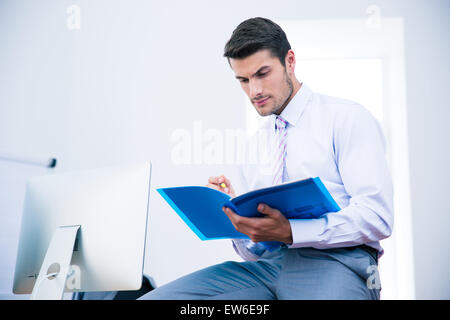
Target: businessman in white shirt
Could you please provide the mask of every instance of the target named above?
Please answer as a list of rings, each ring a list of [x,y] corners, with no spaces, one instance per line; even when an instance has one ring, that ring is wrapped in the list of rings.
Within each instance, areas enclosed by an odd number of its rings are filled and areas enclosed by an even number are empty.
[[[391,179],[385,157],[385,140],[379,124],[365,108],[357,103],[312,92],[306,85],[298,81],[295,74],[295,56],[283,31],[278,25],[265,18],[252,18],[241,23],[235,30],[226,45],[224,54],[241,86],[260,115],[268,119],[248,143],[248,148],[256,152],[257,159],[269,159],[270,167],[264,161],[243,164],[240,168],[240,177],[247,189],[251,190],[276,184],[311,177],[319,177],[342,210],[330,212],[317,219],[286,219],[281,212],[261,202],[257,209],[265,216],[261,218],[241,217],[228,208],[222,208],[237,230],[248,235],[251,240],[235,239],[231,241],[236,251],[246,262],[225,262],[190,274],[154,290],[142,298],[147,299],[380,299],[380,282],[376,267],[383,251],[379,241],[390,236],[393,225],[393,193]],[[210,177],[207,185],[234,196],[235,192],[231,181],[223,175]],[[269,252],[261,245],[261,241],[278,241],[285,244],[278,250]],[[268,148],[261,148],[261,142],[265,143]]]

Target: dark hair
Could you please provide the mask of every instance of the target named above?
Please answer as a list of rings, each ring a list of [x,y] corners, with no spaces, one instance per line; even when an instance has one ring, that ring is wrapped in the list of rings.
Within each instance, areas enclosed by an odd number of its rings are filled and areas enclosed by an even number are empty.
[[[269,49],[272,55],[278,58],[283,66],[285,66],[285,58],[287,53],[291,48],[285,33],[279,25],[268,19],[260,17],[248,19],[239,24],[233,32],[231,37],[226,44],[224,50],[224,57],[235,59],[241,59],[247,57],[260,50]]]

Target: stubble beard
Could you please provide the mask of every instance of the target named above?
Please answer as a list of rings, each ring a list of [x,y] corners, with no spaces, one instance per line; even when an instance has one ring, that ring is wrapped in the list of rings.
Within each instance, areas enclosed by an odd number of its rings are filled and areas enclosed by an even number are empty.
[[[292,81],[288,76],[287,72],[285,70],[284,79],[286,84],[289,89],[289,93],[285,96],[280,98],[275,101],[274,102],[274,106],[267,114],[263,114],[257,109],[258,113],[262,116],[268,116],[273,114],[277,114],[281,113],[279,111],[283,110],[287,104],[292,95],[294,89]]]

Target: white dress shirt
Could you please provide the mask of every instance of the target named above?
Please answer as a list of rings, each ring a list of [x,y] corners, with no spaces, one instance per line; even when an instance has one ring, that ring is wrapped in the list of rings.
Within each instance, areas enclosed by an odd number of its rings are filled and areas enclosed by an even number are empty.
[[[390,236],[393,226],[393,187],[385,156],[385,139],[380,125],[370,112],[357,103],[312,92],[306,85],[302,84],[300,89],[280,115],[288,122],[287,131],[287,151],[283,181],[292,181],[312,177],[319,177],[342,210],[335,212],[330,212],[317,219],[290,219],[293,241],[289,248],[311,247],[319,249],[354,246],[364,244],[375,248],[382,256],[383,250],[378,241]],[[275,134],[275,115],[271,115],[246,144],[248,155],[244,164],[239,167],[240,173],[242,192],[270,186],[272,180],[271,167],[275,164],[270,160]],[[237,253],[245,260],[256,260],[259,256],[252,253],[245,247],[248,240],[234,239],[233,245]]]

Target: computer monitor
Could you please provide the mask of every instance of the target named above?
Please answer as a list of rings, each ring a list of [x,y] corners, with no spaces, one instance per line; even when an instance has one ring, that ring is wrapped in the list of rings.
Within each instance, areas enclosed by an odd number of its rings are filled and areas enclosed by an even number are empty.
[[[27,184],[13,287],[13,292],[17,294],[32,293],[35,284],[50,290],[58,281],[52,281],[65,264],[53,266],[52,261],[63,256],[69,261],[73,271],[77,271],[76,278],[78,285],[68,289],[65,276],[62,280],[65,292],[78,291],[106,291],[139,290],[142,280],[149,200],[150,193],[151,163],[110,167],[76,172],[58,173],[30,179]],[[47,275],[39,274],[44,268],[44,257],[49,265]]]

